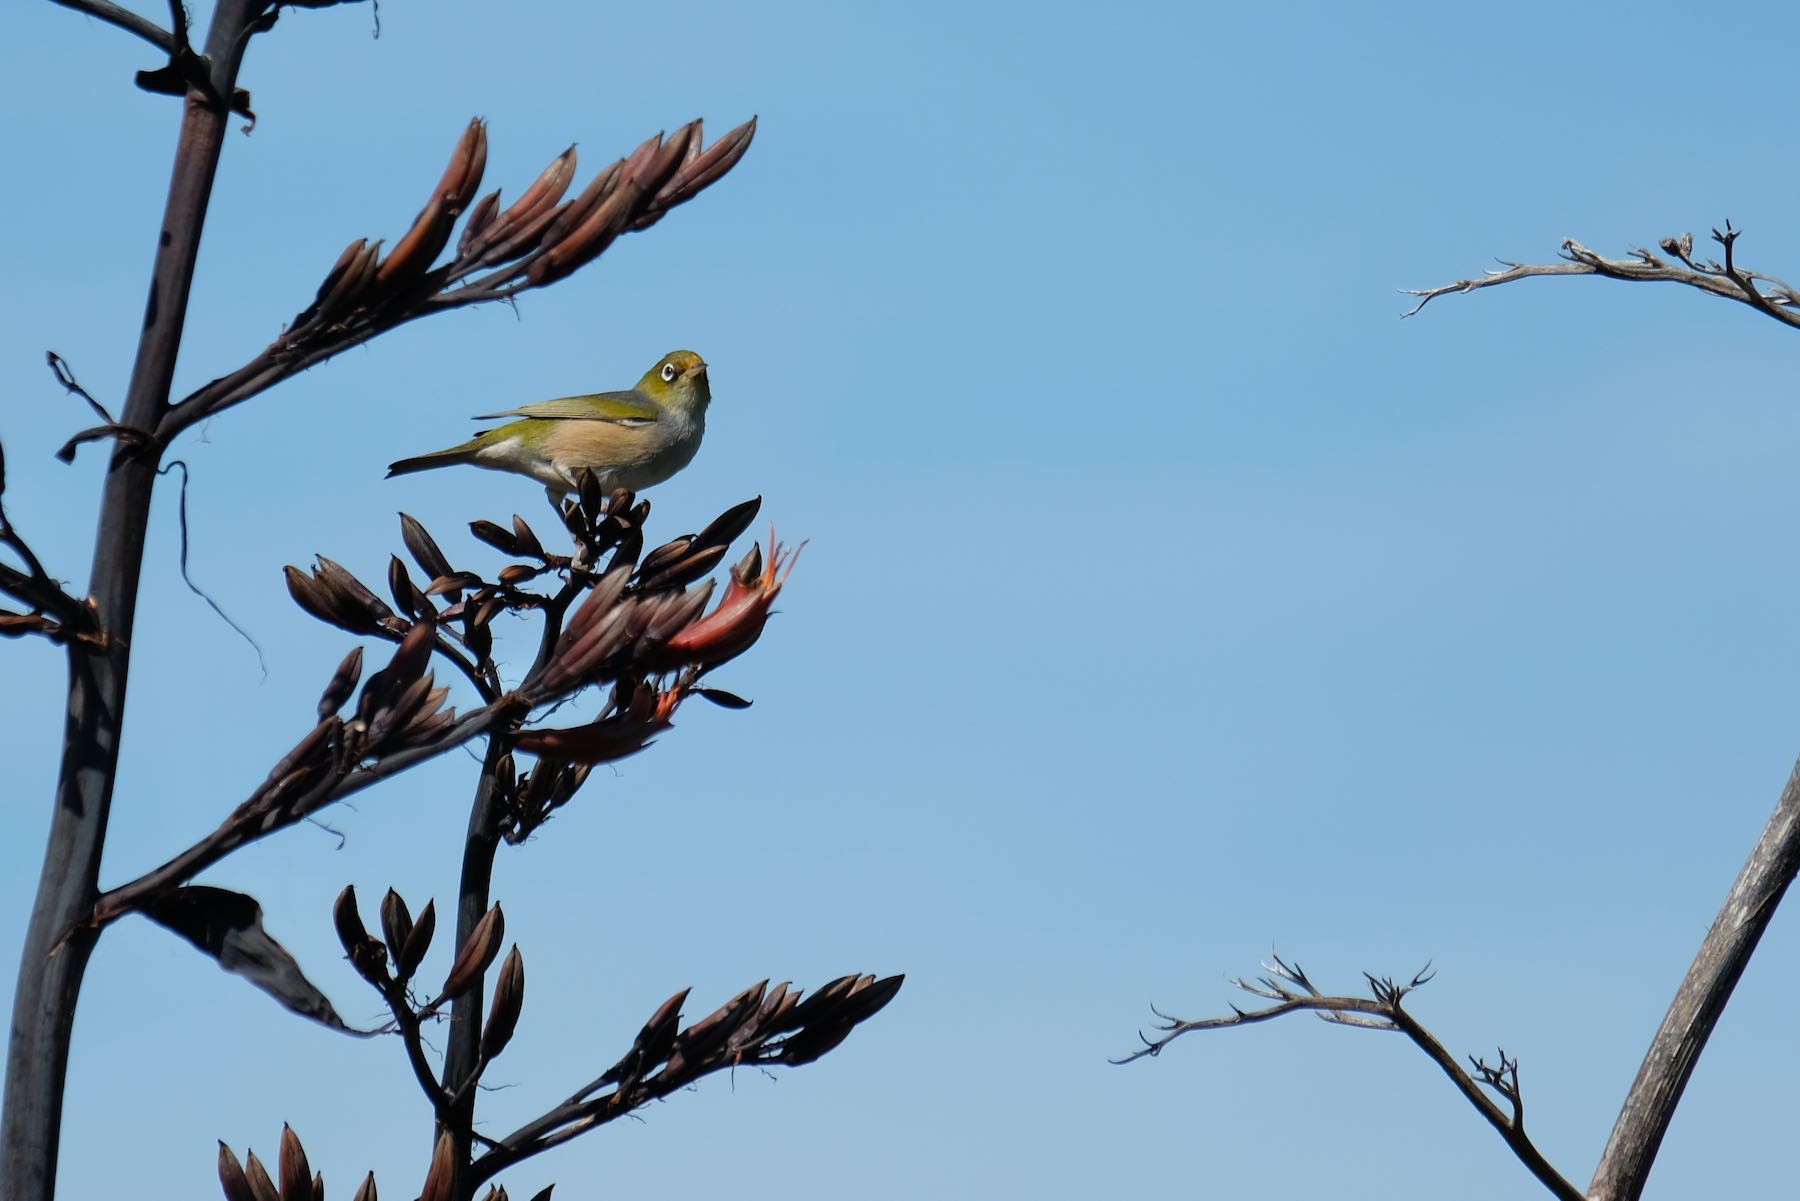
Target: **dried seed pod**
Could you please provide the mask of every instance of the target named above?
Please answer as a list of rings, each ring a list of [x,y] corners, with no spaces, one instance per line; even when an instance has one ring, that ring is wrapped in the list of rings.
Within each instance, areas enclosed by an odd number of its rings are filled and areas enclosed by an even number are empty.
[[[499,211],[500,192],[497,188],[480,199],[470,211],[458,244],[457,259],[468,259],[472,248],[476,246],[482,235],[490,229]]]
[[[439,1136],[435,1146],[428,1172],[417,1201],[450,1201],[454,1186],[454,1176],[455,1152],[452,1134],[447,1130]]]
[[[551,245],[565,238],[570,231],[587,219],[610,194],[616,185],[626,161],[622,158],[604,167],[575,199],[561,206],[540,233],[540,244]]]
[[[475,118],[465,130],[437,186],[412,225],[380,267],[376,276],[378,283],[389,284],[413,277],[426,271],[447,242],[454,223],[473,197],[485,168],[487,145],[485,123]]]
[[[827,1026],[809,1026],[791,1036],[783,1043],[775,1061],[788,1066],[798,1066],[816,1061],[843,1042],[856,1027],[849,1024],[834,1024]]]
[[[442,990],[443,998],[450,999],[456,997],[473,985],[494,961],[504,936],[504,917],[500,906],[497,902],[482,918],[459,950]]]
[[[278,781],[302,769],[323,767],[332,756],[332,742],[342,728],[342,724],[334,715],[321,721],[274,766],[267,779],[271,781]]]
[[[801,999],[801,990],[794,990],[785,982],[768,995],[757,1018],[758,1035],[765,1039],[800,1027],[800,1023],[793,1021],[792,1016]]]
[[[659,641],[665,640],[697,617],[704,609],[716,587],[716,581],[709,579],[699,587],[669,596],[647,630],[645,635]]]
[[[372,268],[379,256],[379,243],[372,244],[360,237],[346,247],[317,290],[314,302],[295,317],[294,326],[298,326],[326,321],[351,307],[368,283]]]
[[[540,569],[522,564],[513,564],[501,569],[497,576],[498,582],[503,585],[513,587],[526,582],[540,574]]]
[[[219,1144],[218,1169],[221,1186],[227,1201],[257,1201],[244,1170],[235,1153],[221,1140]]]
[[[284,1201],[266,1169],[254,1152],[250,1150],[246,1157],[245,1163],[246,1177],[255,1201]]]
[[[363,689],[356,716],[372,728],[378,718],[387,713],[388,719],[382,724],[389,728],[403,728],[404,722],[395,723],[389,711],[395,708],[397,701],[423,677],[435,644],[436,628],[431,621],[423,620],[415,623],[399,644],[389,664],[369,678]]]
[[[391,740],[392,750],[426,745],[448,730],[456,723],[457,715],[454,707],[434,712],[427,716],[417,718]]]
[[[676,1040],[676,1046],[683,1058],[691,1064],[704,1063],[730,1039],[746,1021],[754,1017],[760,1008],[769,981],[765,980],[742,991],[712,1013],[681,1033]]]
[[[317,578],[303,572],[295,566],[289,565],[283,569],[290,596],[304,611],[320,620],[359,635],[381,633],[382,625],[368,613],[348,604],[341,594],[327,587]]]
[[[613,609],[623,592],[632,573],[629,563],[611,566],[589,591],[588,595],[567,619],[559,643],[559,654],[577,641],[594,627],[600,619]]]
[[[396,957],[397,974],[402,981],[409,980],[417,970],[429,948],[435,932],[436,921],[434,900],[428,900],[404,941],[401,951]]]
[[[435,579],[453,574],[454,570],[438,545],[422,524],[408,514],[399,513],[403,542],[427,578]]]
[[[872,975],[861,977],[844,998],[837,1008],[837,1019],[858,1025],[884,1008],[898,992],[905,979],[904,973],[878,980]]]
[[[679,167],[651,200],[648,213],[632,226],[635,231],[653,224],[672,208],[689,200],[732,169],[748,150],[757,128],[757,118],[753,117],[723,136],[709,148],[697,155],[690,155]],[[698,143],[701,132],[697,121],[692,145]]]
[[[535,247],[539,239],[557,216],[556,206],[572,181],[576,168],[576,150],[572,145],[549,164],[513,205],[506,210],[479,241],[479,247],[471,247],[468,253],[478,254],[480,263],[493,264],[517,257]]]
[[[337,562],[321,555],[317,559],[314,575],[321,585],[353,611],[366,615],[373,627],[371,633],[381,629],[384,622],[393,617],[393,611],[354,575]]]
[[[683,535],[658,547],[643,558],[638,567],[638,574],[641,579],[653,575],[668,565],[677,561],[689,552],[695,543],[695,535]]]
[[[729,545],[746,531],[759,513],[763,498],[757,496],[728,509],[707,526],[696,539],[700,545],[720,544]]]
[[[312,1181],[313,1174],[300,1141],[290,1126],[284,1124],[278,1161],[281,1201],[312,1201],[313,1190]]]
[[[413,921],[404,899],[391,887],[385,894],[380,907],[380,914],[385,943],[390,954],[397,963],[401,962],[407,941],[413,930]]]
[[[388,575],[390,591],[401,611],[409,617],[416,619],[427,614],[436,615],[436,610],[425,595],[413,582],[403,562],[396,556],[391,556]]]
[[[681,558],[669,563],[654,574],[640,572],[639,589],[645,591],[683,586],[711,572],[722,560],[730,547],[725,542],[697,547]]]
[[[463,639],[465,645],[478,665],[487,663],[490,659],[493,647],[493,638],[491,628],[486,624],[475,624],[471,621],[465,624]]]
[[[363,652],[360,646],[353,649],[340,664],[321,696],[318,706],[318,716],[322,720],[338,712],[353,693],[361,677]]]
[[[333,911],[334,927],[346,954],[353,955],[361,944],[372,939],[360,917],[353,885],[346,885],[334,902]]]
[[[354,1197],[352,1201],[378,1201],[376,1184],[373,1172],[368,1172]]]
[[[632,1054],[637,1057],[636,1074],[640,1075],[667,1059],[673,1048],[679,1029],[682,1006],[692,990],[684,988],[663,1002],[641,1029],[633,1045]]]
[[[510,555],[520,553],[518,541],[513,533],[493,522],[484,519],[470,522],[471,533],[478,539]]]
[[[485,583],[477,573],[463,571],[454,571],[434,578],[425,590],[425,596],[448,595],[453,601],[458,599],[461,592],[480,588]]]
[[[513,533],[517,541],[518,553],[535,558],[544,558],[544,553],[542,544],[530,527],[520,515],[515,514],[512,519]]]
[[[522,1008],[524,977],[522,957],[516,945],[510,951],[502,967],[494,991],[491,1011],[481,1039],[480,1054],[483,1059],[491,1060],[500,1054],[513,1036]]]

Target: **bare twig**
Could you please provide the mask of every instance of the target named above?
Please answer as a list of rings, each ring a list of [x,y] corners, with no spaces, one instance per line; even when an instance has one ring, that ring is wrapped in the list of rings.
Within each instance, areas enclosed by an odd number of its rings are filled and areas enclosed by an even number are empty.
[[[1586,1201],[1584,1194],[1558,1172],[1524,1133],[1522,1099],[1518,1086],[1517,1061],[1501,1053],[1498,1067],[1474,1059],[1475,1076],[1470,1074],[1429,1030],[1422,1026],[1402,1004],[1406,995],[1433,978],[1429,965],[1404,984],[1365,973],[1373,998],[1326,995],[1316,988],[1299,965],[1271,955],[1272,962],[1263,965],[1268,974],[1253,981],[1237,978],[1232,983],[1243,991],[1275,1003],[1249,1011],[1233,1005],[1230,1017],[1184,1020],[1155,1011],[1162,1022],[1158,1039],[1143,1038],[1144,1047],[1113,1062],[1122,1064],[1157,1055],[1175,1039],[1189,1032],[1252,1024],[1299,1012],[1311,1012],[1335,1024],[1401,1032],[1432,1059],[1461,1093],[1502,1137],[1514,1154],[1542,1184],[1562,1201]],[[1500,1095],[1512,1108],[1509,1116],[1483,1090],[1484,1085]]]
[[[143,39],[164,52],[173,54],[177,48],[175,38],[171,33],[144,17],[107,0],[52,0],[56,3],[114,25]]]
[[[66,361],[55,350],[45,352],[47,363],[58,382],[66,391],[82,399],[99,418],[103,423],[112,424],[115,420],[110,411],[92,396],[78,381]]]
[[[1725,231],[1713,230],[1713,237],[1724,249],[1725,263],[1691,258],[1692,235],[1664,238],[1658,246],[1681,263],[1674,266],[1643,247],[1633,250],[1629,259],[1607,259],[1570,238],[1561,245],[1562,263],[1525,264],[1499,259],[1503,269],[1429,289],[1404,291],[1421,299],[1405,316],[1413,316],[1435,297],[1469,292],[1526,278],[1550,276],[1593,275],[1626,281],[1677,283],[1744,304],[1784,324],[1800,328],[1800,293],[1781,278],[1738,267],[1734,259],[1734,244],[1741,234],[1727,221]]]

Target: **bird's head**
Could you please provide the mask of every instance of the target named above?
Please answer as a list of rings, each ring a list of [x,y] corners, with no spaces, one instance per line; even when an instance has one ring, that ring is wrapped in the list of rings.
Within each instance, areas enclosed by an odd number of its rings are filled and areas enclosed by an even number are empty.
[[[710,400],[707,363],[692,350],[676,350],[666,355],[640,379],[636,388],[666,408],[689,411],[703,411]]]

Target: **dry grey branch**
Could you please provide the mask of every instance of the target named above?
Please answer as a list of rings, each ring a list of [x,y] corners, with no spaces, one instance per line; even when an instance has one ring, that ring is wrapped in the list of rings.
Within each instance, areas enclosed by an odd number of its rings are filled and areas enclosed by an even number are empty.
[[[1234,987],[1273,1004],[1248,1010],[1233,1003],[1231,1016],[1185,1020],[1153,1010],[1162,1021],[1155,1040],[1139,1034],[1144,1047],[1112,1062],[1122,1064],[1159,1055],[1171,1042],[1187,1033],[1260,1023],[1298,1012],[1310,1012],[1331,1023],[1401,1033],[1432,1059],[1476,1110],[1493,1126],[1516,1156],[1549,1191],[1563,1201],[1585,1201],[1584,1194],[1558,1172],[1525,1134],[1517,1061],[1500,1052],[1497,1066],[1475,1058],[1472,1076],[1428,1029],[1422,1026],[1402,1004],[1407,995],[1434,977],[1429,964],[1405,983],[1364,973],[1372,996],[1327,995],[1317,988],[1300,966],[1273,955],[1263,966],[1267,974],[1253,980],[1233,979]],[[1483,1090],[1486,1086],[1508,1103],[1511,1113],[1502,1110]]]
[[[1746,305],[1786,325],[1800,327],[1800,293],[1779,277],[1740,267],[1736,261],[1735,244],[1742,233],[1726,221],[1724,230],[1712,230],[1712,237],[1723,249],[1724,261],[1692,258],[1693,237],[1689,233],[1661,239],[1658,247],[1676,262],[1667,261],[1644,247],[1633,250],[1628,258],[1610,259],[1591,250],[1572,238],[1564,241],[1561,248],[1562,263],[1528,264],[1499,259],[1502,269],[1434,288],[1404,291],[1421,299],[1404,316],[1413,316],[1435,297],[1464,293],[1533,277],[1591,275],[1624,281],[1677,283]]]
[[[1796,764],[1769,820],[1706,935],[1657,1032],[1627,1096],[1590,1185],[1589,1196],[1595,1201],[1636,1201],[1641,1196],[1662,1141],[1699,1056],[1787,890],[1800,870],[1800,764]]]

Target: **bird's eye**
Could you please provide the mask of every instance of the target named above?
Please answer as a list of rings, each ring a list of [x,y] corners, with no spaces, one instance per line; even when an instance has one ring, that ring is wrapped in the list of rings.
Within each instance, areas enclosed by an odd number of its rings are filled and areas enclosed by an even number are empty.
[[[660,372],[662,380],[666,382],[672,382],[675,378],[677,374],[677,369],[673,363],[665,363]]]

